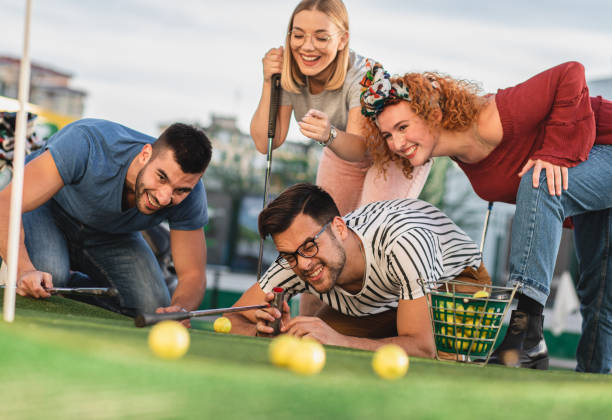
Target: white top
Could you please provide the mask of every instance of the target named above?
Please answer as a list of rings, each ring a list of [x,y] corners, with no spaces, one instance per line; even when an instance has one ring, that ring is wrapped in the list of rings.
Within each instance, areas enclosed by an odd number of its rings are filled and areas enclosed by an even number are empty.
[[[364,284],[360,292],[352,294],[335,285],[328,293],[321,294],[302,280],[291,270],[286,270],[274,263],[258,282],[265,293],[279,286],[285,288],[288,297],[301,293],[310,293],[341,313],[352,316],[364,316],[379,313],[397,307],[400,300],[416,299],[425,295],[419,279],[426,283],[453,279],[469,266],[477,270],[482,262],[478,247],[466,234],[438,209],[423,201],[414,199],[404,199],[371,203],[346,215],[344,219],[348,226],[362,241],[367,263]]]
[[[365,63],[366,59],[350,50],[347,75],[341,88],[336,90],[325,90],[317,94],[311,94],[309,89],[308,76],[306,79],[306,85],[301,87],[301,93],[297,94],[282,90],[281,95],[281,105],[292,105],[296,121],[301,121],[304,115],[311,109],[315,109],[325,113],[328,116],[330,123],[340,130],[345,132],[348,119],[348,111],[356,107],[360,107],[360,103],[361,85],[359,84],[366,72],[365,67]]]

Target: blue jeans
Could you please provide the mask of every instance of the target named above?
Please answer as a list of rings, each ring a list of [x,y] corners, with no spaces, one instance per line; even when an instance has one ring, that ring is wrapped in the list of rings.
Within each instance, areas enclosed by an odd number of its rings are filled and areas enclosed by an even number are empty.
[[[569,170],[569,187],[560,197],[549,195],[544,170],[541,174],[539,188],[532,188],[532,171],[523,176],[517,195],[517,204],[512,230],[512,241],[510,259],[510,278],[508,284],[512,286],[519,284],[519,291],[544,305],[548,297],[556,258],[559,247],[564,219],[571,216],[574,223],[575,246],[580,268],[580,277],[576,285],[583,320],[582,333],[577,352],[577,371],[608,373],[612,370],[612,262],[611,258],[612,230],[612,145],[595,145],[590,152],[588,160]]]
[[[54,286],[61,287],[87,287],[96,286],[115,287],[119,292],[119,298],[92,299],[90,302],[130,316],[145,312],[153,312],[157,307],[170,306],[170,296],[159,265],[152,251],[139,232],[124,234],[109,234],[92,229],[82,224],[63,211],[54,201],[51,200],[39,208],[23,215],[23,225],[25,233],[25,243],[32,263],[38,270],[51,273]]]

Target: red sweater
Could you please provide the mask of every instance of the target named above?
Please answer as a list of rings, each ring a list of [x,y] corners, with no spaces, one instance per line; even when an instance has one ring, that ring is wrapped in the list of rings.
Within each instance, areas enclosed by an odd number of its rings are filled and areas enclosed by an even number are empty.
[[[612,102],[598,97],[589,97],[583,66],[576,62],[568,62],[545,71],[514,87],[498,90],[495,98],[503,128],[503,137],[501,142],[486,158],[475,164],[458,163],[468,177],[476,193],[486,201],[500,201],[514,204],[520,180],[518,174],[528,159],[540,159],[560,166],[573,167],[586,160],[593,144],[612,144]]]

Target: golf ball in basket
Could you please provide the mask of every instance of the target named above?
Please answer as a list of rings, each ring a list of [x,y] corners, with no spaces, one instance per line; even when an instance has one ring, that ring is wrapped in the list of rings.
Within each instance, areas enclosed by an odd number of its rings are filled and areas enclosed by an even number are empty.
[[[231,322],[228,318],[224,317],[218,317],[214,322],[213,327],[215,332],[222,333],[229,333],[231,330],[231,326],[232,328]]]
[[[490,296],[488,292],[485,290],[478,290],[471,296],[474,298],[487,298]]]
[[[289,360],[289,367],[293,372],[304,375],[313,375],[320,372],[323,368],[326,360],[326,356],[324,348],[318,341],[310,339],[301,339],[299,342]]]
[[[154,325],[149,332],[148,343],[150,350],[157,356],[164,359],[177,359],[181,357],[187,352],[190,342],[190,337],[188,331],[180,322],[167,320]]]
[[[381,377],[385,379],[397,379],[405,375],[409,367],[409,359],[403,348],[394,344],[388,344],[379,348],[374,354],[372,361],[373,370]]]

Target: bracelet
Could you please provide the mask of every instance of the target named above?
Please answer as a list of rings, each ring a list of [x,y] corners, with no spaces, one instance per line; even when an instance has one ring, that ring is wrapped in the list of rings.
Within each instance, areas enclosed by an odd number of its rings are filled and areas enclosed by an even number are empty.
[[[336,138],[338,133],[337,134],[337,130],[332,124],[330,127],[330,134],[328,139],[325,145],[327,147],[331,145]]]
[[[337,129],[332,125],[330,125],[330,133],[328,139],[325,141],[314,140],[323,147],[327,147],[331,145],[336,138],[337,136]]]

